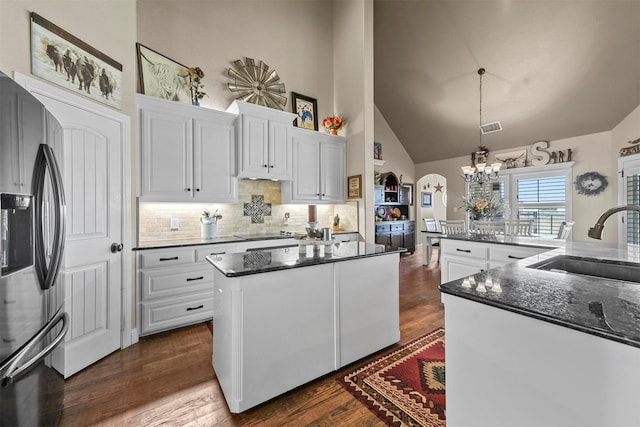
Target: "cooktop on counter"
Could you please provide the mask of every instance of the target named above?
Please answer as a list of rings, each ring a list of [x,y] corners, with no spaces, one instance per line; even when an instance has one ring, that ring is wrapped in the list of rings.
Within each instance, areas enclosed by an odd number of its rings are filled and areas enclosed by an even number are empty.
[[[245,240],[260,240],[269,239],[288,238],[292,238],[299,234],[307,234],[303,232],[298,233],[291,231],[286,231],[282,230],[278,232],[273,231],[257,232],[236,233],[234,236]]]

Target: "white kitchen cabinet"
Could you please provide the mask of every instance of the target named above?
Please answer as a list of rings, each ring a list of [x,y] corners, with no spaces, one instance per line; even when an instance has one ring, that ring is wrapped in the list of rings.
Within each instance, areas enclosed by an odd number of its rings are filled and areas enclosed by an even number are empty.
[[[338,204],[344,203],[346,199],[346,141],[344,137],[328,135],[309,130],[296,128],[293,132],[293,156],[294,160],[293,181],[282,182],[282,203]]]
[[[226,111],[239,115],[236,125],[237,138],[238,172],[238,178],[251,178],[281,180],[292,180],[292,151],[291,132],[293,128],[292,122],[296,118],[295,114],[236,100]]]
[[[333,234],[333,238],[337,243],[344,242],[352,241],[357,242],[359,241],[359,234],[356,232],[352,233],[345,233]]]
[[[494,245],[489,245],[489,267],[493,268],[497,267],[542,253],[551,249],[548,247],[544,248],[540,247],[520,246],[512,245]]]
[[[336,308],[338,312],[338,331],[337,338],[339,361],[336,368],[345,366],[388,345],[399,340],[399,277],[398,273],[399,255],[364,258],[355,262],[345,262],[335,263],[335,270],[336,292],[339,303]]]
[[[494,268],[548,251],[552,247],[540,247],[520,245],[513,245],[497,243],[475,242],[451,239],[441,239],[441,283],[445,283],[481,272],[490,268]]]
[[[138,299],[138,318],[139,335],[142,336],[208,320],[213,318],[213,291],[214,287],[213,268],[205,259],[206,256],[213,256],[236,251],[236,243],[230,243],[180,248],[140,250],[137,257]]]
[[[45,132],[45,111],[43,106],[36,98],[23,96],[18,91],[23,89],[16,85],[5,85],[0,100],[0,109],[3,113],[0,117],[0,140],[11,149],[3,152],[11,154],[0,157],[0,180],[3,186],[2,191],[27,194],[31,194],[31,173],[32,165],[25,166],[24,159],[35,159],[39,147],[38,144],[24,144],[23,141],[36,141],[40,143],[47,143]],[[33,123],[42,123],[44,126],[33,126]],[[52,134],[55,130],[49,130]]]
[[[640,386],[640,349],[631,345],[600,337],[500,308],[443,293],[446,333],[446,416],[448,426],[503,426],[536,427],[544,425],[592,427],[609,426],[640,426],[640,411],[637,404],[637,391]],[[491,396],[492,401],[500,402],[500,412],[485,403],[480,396]],[[607,401],[607,411],[593,410],[602,406]]]
[[[237,179],[235,175],[235,122],[238,117],[230,113],[162,100],[142,95],[137,95],[140,125],[140,164],[139,195],[141,201],[220,203],[237,203]]]
[[[366,257],[302,267],[229,277],[216,268],[214,272],[215,290],[214,308],[213,363],[215,371],[231,413],[239,413],[283,393],[397,342],[400,338],[398,284],[399,253],[392,253],[373,257]]]
[[[441,239],[441,283],[444,283],[477,273],[488,269],[488,248],[486,243],[471,242],[449,239]]]

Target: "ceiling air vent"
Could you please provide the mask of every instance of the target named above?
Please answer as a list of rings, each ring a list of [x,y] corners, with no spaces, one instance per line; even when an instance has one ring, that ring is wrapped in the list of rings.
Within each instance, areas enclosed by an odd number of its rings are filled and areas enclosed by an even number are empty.
[[[486,134],[501,131],[503,130],[501,125],[499,121],[495,122],[481,125],[480,127],[482,134]]]

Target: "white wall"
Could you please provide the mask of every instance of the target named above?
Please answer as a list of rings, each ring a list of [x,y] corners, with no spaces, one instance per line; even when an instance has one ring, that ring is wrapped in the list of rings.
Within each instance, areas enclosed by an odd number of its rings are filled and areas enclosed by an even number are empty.
[[[334,112],[345,115],[348,121],[345,134],[347,138],[347,175],[362,175],[363,197],[359,202],[359,232],[369,242],[374,241],[373,206],[373,163],[372,146],[374,135],[373,90],[373,2],[366,0],[335,1],[333,14],[334,26],[333,53],[334,93]]]
[[[439,225],[439,220],[443,220],[447,219],[446,211],[447,207],[445,203],[447,194],[445,190],[447,186],[447,181],[444,176],[437,174],[429,174],[419,178],[416,184],[415,197],[416,221],[420,222],[424,218],[434,218]],[[422,192],[431,192],[432,207],[422,207]],[[440,191],[436,190],[439,185]],[[420,228],[424,229],[423,223]]]
[[[385,160],[385,164],[377,169],[381,172],[393,172],[398,178],[403,175],[402,181],[405,183],[416,183],[415,169],[415,165],[411,158],[377,107],[374,107],[375,117],[375,142],[380,142],[382,145],[382,159]],[[369,156],[373,156],[373,143],[371,143]]]
[[[329,0],[317,0],[301,3],[295,0],[191,0],[187,1],[165,0],[137,0],[137,20],[138,42],[186,66],[199,66],[204,72],[204,90],[208,95],[201,102],[201,106],[225,110],[236,96],[226,88],[229,81],[226,73],[234,61],[246,57],[261,60],[277,71],[281,83],[285,84],[288,99],[285,111],[291,111],[291,90],[318,100],[319,118],[333,113],[333,2]]]
[[[46,1],[18,0],[0,0],[0,70],[12,77],[14,71],[30,75],[30,12],[35,12],[123,65],[123,79],[122,84],[123,96],[121,112],[131,116],[135,105],[135,82],[136,58],[135,54],[136,20],[135,0],[121,0],[117,1],[103,0],[84,1],[80,0]]]
[[[617,152],[612,146],[612,131],[599,133],[558,140],[550,141],[548,151],[554,151],[572,149],[574,165],[571,184],[572,192],[573,220],[576,222],[573,229],[573,240],[588,240],[586,233],[588,228],[594,224],[599,214],[608,208],[617,204],[616,171]],[[430,173],[439,173],[447,178],[448,194],[447,219],[464,219],[465,213],[461,206],[465,187],[459,167],[470,164],[470,156],[460,157],[433,162],[422,163],[416,165],[416,174],[420,176]],[[606,176],[610,183],[609,187],[603,192],[595,196],[578,195],[573,184],[577,176],[590,171],[596,171]],[[617,241],[617,235],[613,229],[603,237],[604,241],[613,242]],[[494,155],[519,149],[530,150],[530,145],[490,153],[489,158],[493,159]]]

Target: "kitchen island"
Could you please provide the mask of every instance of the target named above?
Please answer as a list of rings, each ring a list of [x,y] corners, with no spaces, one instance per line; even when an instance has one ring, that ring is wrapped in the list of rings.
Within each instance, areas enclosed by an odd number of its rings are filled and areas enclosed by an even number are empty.
[[[444,283],[440,287],[445,310],[447,385],[447,426],[630,426],[640,425],[640,409],[637,404],[637,391],[640,387],[640,283],[538,269],[551,260],[566,256],[584,258],[596,265],[604,259],[617,263],[640,263],[640,257],[637,248],[618,247],[601,243],[563,242],[563,247],[546,250],[531,257]],[[449,243],[457,245],[483,242],[478,235],[450,236]],[[491,247],[518,243],[499,240],[486,244]]]
[[[241,412],[399,341],[399,255],[402,250],[385,251],[384,246],[354,242],[342,242],[318,247],[290,247],[211,256],[206,258],[214,267],[214,311],[213,366],[231,412]]]

